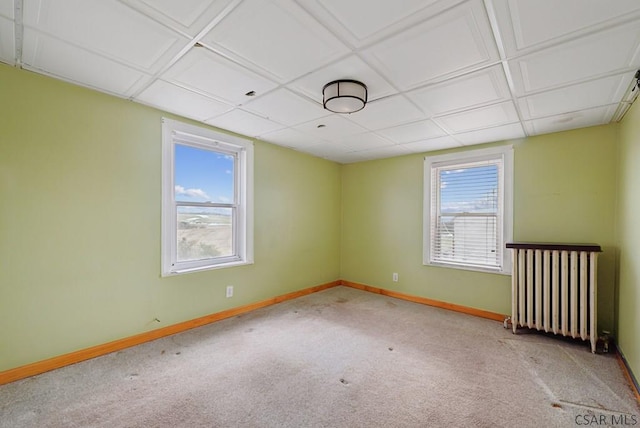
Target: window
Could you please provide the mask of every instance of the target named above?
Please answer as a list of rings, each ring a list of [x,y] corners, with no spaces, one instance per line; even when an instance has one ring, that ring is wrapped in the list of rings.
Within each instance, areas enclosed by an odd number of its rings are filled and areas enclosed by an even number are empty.
[[[424,216],[424,264],[502,273],[509,274],[511,269],[511,260],[505,248],[506,242],[511,240],[512,232],[512,201],[513,151],[512,146],[497,147],[429,157],[425,158]]]
[[[250,141],[163,118],[163,186],[162,227],[162,276],[246,264],[253,262],[252,239],[253,232],[252,211],[253,145]]]

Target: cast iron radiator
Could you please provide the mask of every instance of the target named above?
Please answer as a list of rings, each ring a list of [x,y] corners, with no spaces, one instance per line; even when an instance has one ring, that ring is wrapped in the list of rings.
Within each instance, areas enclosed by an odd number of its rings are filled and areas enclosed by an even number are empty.
[[[596,344],[598,339],[597,322],[597,257],[601,250],[601,246],[594,244],[517,243],[507,243],[506,247],[511,249],[513,258],[512,285],[512,312],[511,321],[514,334],[519,326],[590,341],[592,353],[596,353]]]

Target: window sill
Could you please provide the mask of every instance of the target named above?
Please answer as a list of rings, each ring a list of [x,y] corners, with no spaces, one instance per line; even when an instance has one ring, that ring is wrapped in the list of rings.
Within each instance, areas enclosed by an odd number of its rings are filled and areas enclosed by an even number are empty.
[[[174,270],[167,272],[163,272],[161,276],[166,277],[184,274],[199,272],[213,270],[228,268],[237,267],[246,265],[250,265],[255,264],[253,260],[247,261],[243,260],[241,261],[236,261],[211,265],[197,267],[185,269],[180,269]]]
[[[483,273],[496,274],[506,276],[511,276],[511,271],[471,266],[463,265],[453,263],[449,263],[437,262],[439,263],[431,262],[423,263],[424,266],[436,267],[453,269],[470,271]]]

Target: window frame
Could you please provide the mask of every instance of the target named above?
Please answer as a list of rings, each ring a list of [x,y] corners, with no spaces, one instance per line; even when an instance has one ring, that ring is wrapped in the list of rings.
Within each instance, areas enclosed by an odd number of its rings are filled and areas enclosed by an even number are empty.
[[[514,164],[513,144],[494,147],[424,157],[423,221],[423,265],[444,267],[458,269],[510,275],[512,267],[511,254],[505,250],[505,243],[512,241],[513,231],[513,188]],[[432,220],[434,211],[433,200],[431,193],[432,185],[432,172],[434,168],[449,166],[460,165],[489,160],[498,160],[502,162],[498,179],[499,184],[502,188],[502,200],[497,201],[502,212],[502,224],[495,228],[501,232],[501,241],[497,246],[501,252],[499,268],[484,267],[458,262],[448,262],[440,260],[432,260]],[[436,199],[440,198],[439,192]]]
[[[162,117],[162,237],[161,242],[162,264],[162,276],[166,276],[249,264],[253,264],[253,143],[249,140],[221,133],[205,128]],[[178,202],[175,198],[175,148],[177,144],[234,156],[234,199],[231,203],[197,202]],[[186,261],[177,261],[177,211],[179,206],[197,206],[232,209],[232,225],[233,255]]]

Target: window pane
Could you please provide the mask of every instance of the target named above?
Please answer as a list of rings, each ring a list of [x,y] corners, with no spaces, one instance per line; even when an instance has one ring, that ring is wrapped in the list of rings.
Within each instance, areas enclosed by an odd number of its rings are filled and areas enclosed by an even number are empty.
[[[497,218],[493,215],[488,216],[472,215],[458,215],[454,216],[441,216],[439,221],[436,245],[439,253],[439,259],[443,261],[454,261],[474,264],[494,266],[498,264],[497,231]]]
[[[436,215],[433,248],[433,256],[435,260],[473,265],[490,266],[499,266],[501,254],[499,246],[499,205],[500,191],[498,187],[499,179],[499,163],[481,163],[444,167],[436,169],[436,181],[439,194],[439,204]]]
[[[494,164],[477,167],[470,167],[452,170],[446,169],[440,171],[441,213],[497,213],[498,207],[498,166]]]
[[[163,118],[162,123],[162,276],[194,272],[253,263],[253,141],[220,133],[207,128],[203,128]]]
[[[198,207],[188,206],[178,206],[177,211],[178,226],[177,231],[177,261],[190,261],[218,257],[234,256],[233,233],[233,208]]]
[[[425,220],[423,232],[423,264],[465,269],[503,273],[511,273],[510,253],[504,250],[505,243],[512,238],[513,162],[513,146],[502,146],[440,155],[429,156],[425,157],[424,192]]]
[[[175,144],[175,175],[174,180],[175,186],[174,190],[175,200],[179,202],[198,202],[231,203],[235,202],[234,182],[235,156],[223,153],[179,144]]]

